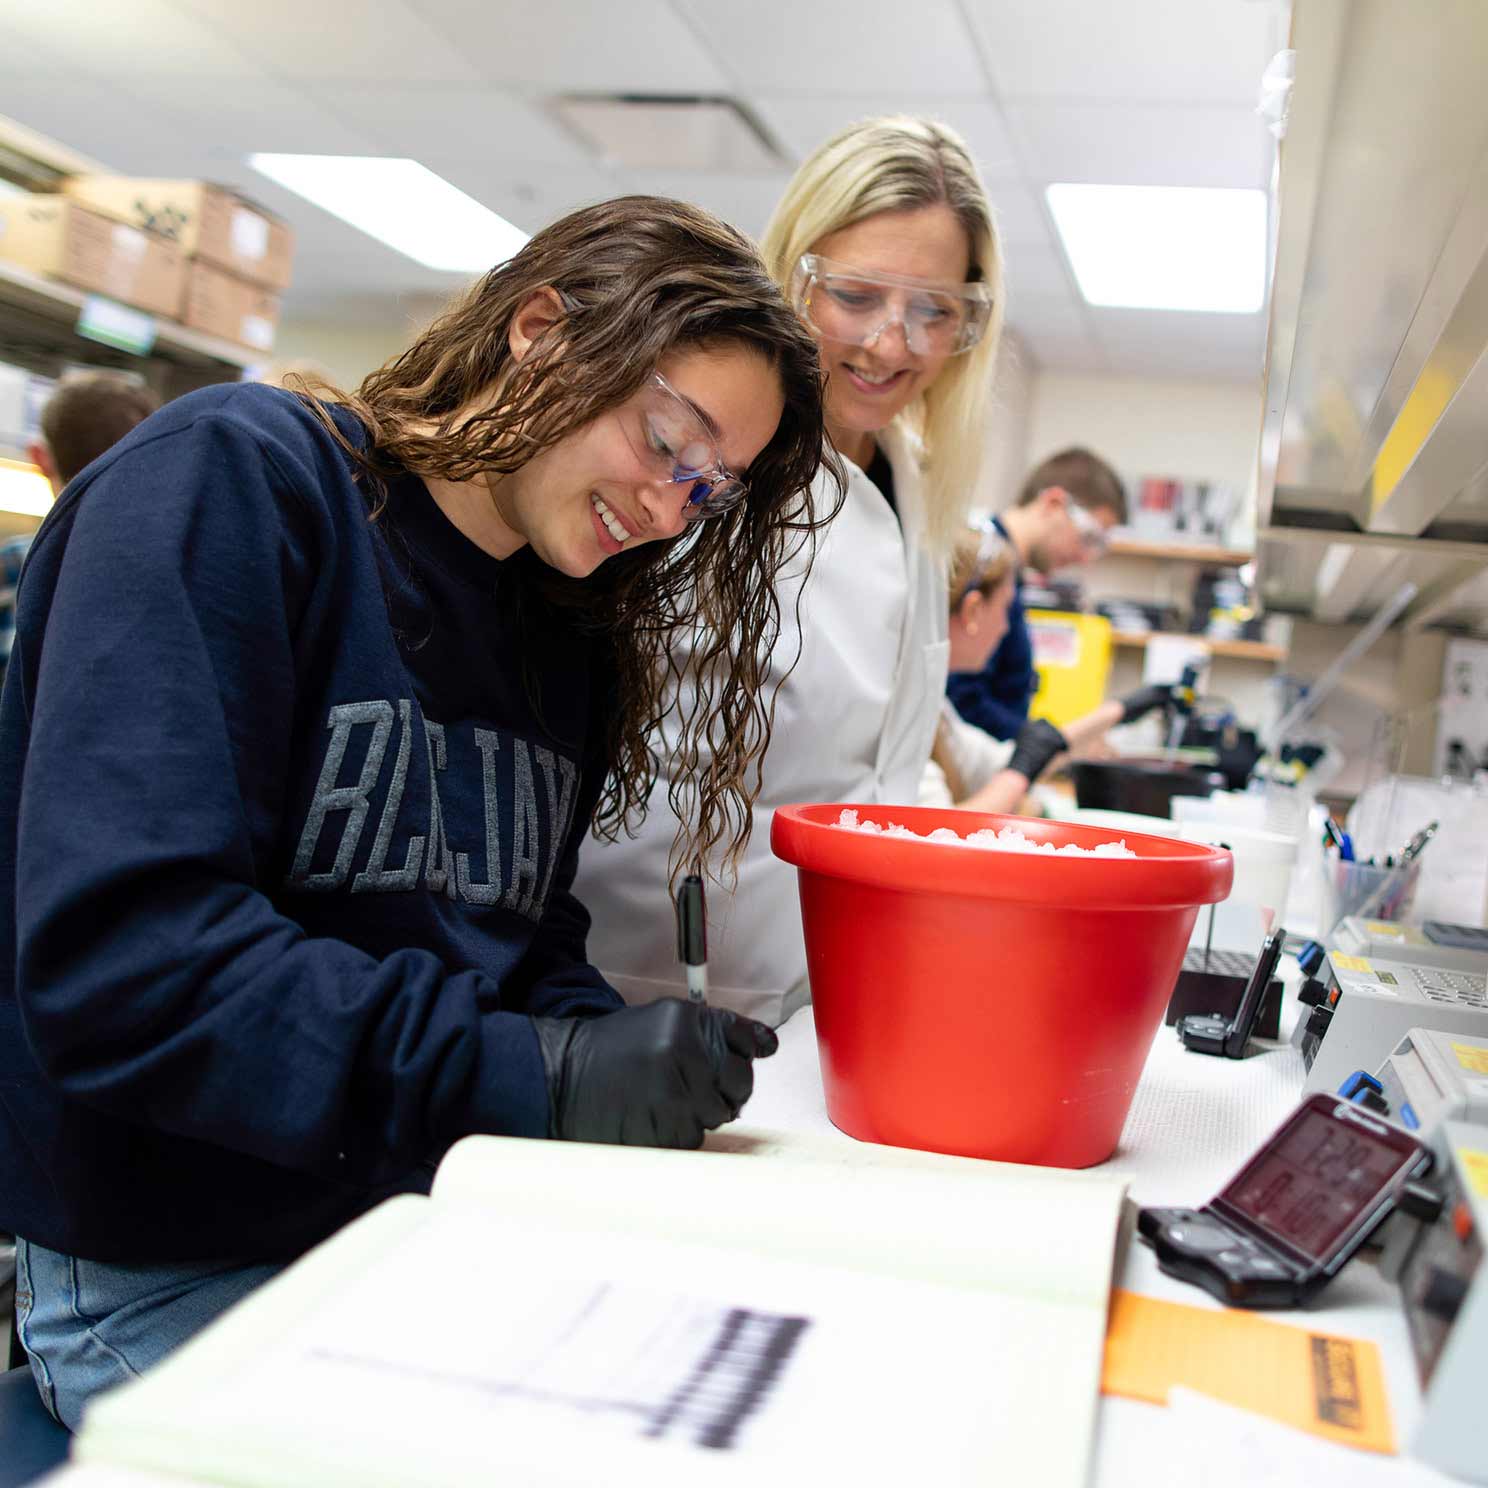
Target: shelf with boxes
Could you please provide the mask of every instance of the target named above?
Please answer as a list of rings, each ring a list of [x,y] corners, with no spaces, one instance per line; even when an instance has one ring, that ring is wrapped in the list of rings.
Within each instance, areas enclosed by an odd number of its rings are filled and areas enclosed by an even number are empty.
[[[265,358],[272,349],[283,290],[290,281],[294,241],[286,225],[230,190],[206,182],[142,179],[87,173],[59,176],[56,191],[0,195],[0,306],[5,334],[37,341],[49,326],[63,358],[81,354],[92,344],[200,367],[237,370]]]
[[[79,354],[91,349],[88,343],[94,339],[77,333],[76,325],[90,297],[88,292],[0,260],[0,317],[18,312],[47,323],[50,334],[67,338],[76,344],[60,349]],[[242,368],[262,359],[262,355],[235,343],[173,322],[157,320],[151,354],[190,364],[213,365]]]

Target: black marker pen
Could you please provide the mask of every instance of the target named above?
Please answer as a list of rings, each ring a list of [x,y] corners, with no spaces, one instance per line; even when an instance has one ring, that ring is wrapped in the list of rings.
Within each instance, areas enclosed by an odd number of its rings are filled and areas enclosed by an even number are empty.
[[[707,1003],[706,932],[706,915],[703,880],[699,874],[689,874],[684,879],[677,895],[678,957],[687,967],[688,996],[691,1002],[702,1004]]]

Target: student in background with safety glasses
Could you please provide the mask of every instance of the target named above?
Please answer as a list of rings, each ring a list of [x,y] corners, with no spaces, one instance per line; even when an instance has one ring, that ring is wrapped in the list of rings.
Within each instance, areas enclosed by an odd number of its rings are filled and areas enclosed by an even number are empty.
[[[47,1408],[73,1427],[88,1397],[143,1370],[302,1251],[390,1193],[427,1189],[435,1162],[462,1135],[486,1133],[687,1147],[739,1113],[774,1034],[729,1012],[675,1001],[627,1010],[585,955],[586,913],[572,891],[576,854],[591,825],[613,833],[646,809],[669,634],[705,619],[713,690],[672,719],[679,777],[690,747],[711,746],[680,850],[739,851],[771,722],[759,657],[775,649],[778,576],[821,500],[830,509],[817,348],[745,239],[698,209],[655,197],[584,208],[546,229],[464,295],[404,353],[349,394],[244,384],[198,391],[165,407],[72,483],[35,538],[20,595],[14,660],[0,702],[0,858],[10,951],[0,982],[0,1227],[18,1234],[18,1328]],[[665,901],[647,910],[671,934]]]
[[[931,757],[921,783],[917,804],[996,813],[1019,812],[1031,785],[1063,754],[1089,747],[1110,729],[1172,700],[1171,687],[1145,686],[1124,698],[1106,700],[1087,716],[1058,728],[1046,720],[1024,720],[1011,740],[999,740],[963,720],[947,697],[943,702]],[[949,572],[949,662],[952,672],[976,672],[983,667],[1007,634],[1018,568],[1010,542],[990,520],[980,527],[968,528],[955,545]]]
[[[1026,567],[1043,574],[1095,561],[1107,550],[1110,530],[1126,520],[1127,506],[1125,488],[1111,466],[1086,449],[1068,448],[1046,459],[1027,476],[1014,506],[993,519],[996,529],[1012,544],[1019,572],[1009,610],[1007,635],[983,667],[967,670],[953,662],[947,692],[961,718],[1000,740],[1013,740],[1026,720],[1038,683],[1021,592],[1021,570]]]
[[[986,193],[964,143],[947,127],[919,119],[885,118],[852,125],[827,142],[799,167],[763,236],[763,255],[816,339],[826,375],[826,427],[849,472],[845,503],[820,539],[809,577],[781,593],[783,633],[769,661],[770,682],[781,682],[750,842],[732,891],[710,893],[709,974],[712,999],[775,1024],[809,998],[795,872],[769,851],[770,818],[776,805],[801,800],[913,803],[917,796],[943,702],[947,667],[946,561],[975,489],[1002,320],[1002,257]],[[608,978],[632,1002],[673,995],[683,986],[674,944],[655,908],[667,898],[675,802],[686,818],[686,795],[662,780],[639,836],[586,851],[578,889],[594,918],[590,950]],[[683,700],[707,677],[706,658],[678,656]],[[686,757],[674,748],[662,753],[665,772]],[[823,499],[831,478],[825,467],[817,490]]]

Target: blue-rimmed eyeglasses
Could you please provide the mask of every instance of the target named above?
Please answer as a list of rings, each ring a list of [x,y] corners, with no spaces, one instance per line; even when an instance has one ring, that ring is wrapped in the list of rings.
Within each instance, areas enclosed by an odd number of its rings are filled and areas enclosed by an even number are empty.
[[[659,373],[653,373],[636,396],[619,410],[620,419],[634,454],[656,481],[687,487],[684,520],[695,521],[721,514],[741,502],[748,494],[748,485],[725,465],[704,414]]]

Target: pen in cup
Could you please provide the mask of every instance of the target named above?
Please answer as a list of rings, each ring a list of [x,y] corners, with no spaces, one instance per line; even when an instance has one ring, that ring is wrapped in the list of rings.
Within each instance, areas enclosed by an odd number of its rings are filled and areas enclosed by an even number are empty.
[[[686,966],[689,1001],[705,1005],[707,1001],[707,958],[706,913],[702,875],[693,873],[685,877],[677,893],[678,957]]]

